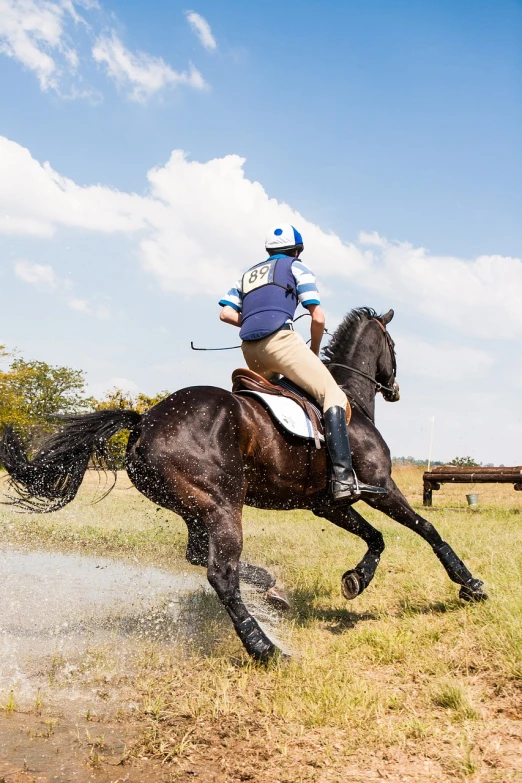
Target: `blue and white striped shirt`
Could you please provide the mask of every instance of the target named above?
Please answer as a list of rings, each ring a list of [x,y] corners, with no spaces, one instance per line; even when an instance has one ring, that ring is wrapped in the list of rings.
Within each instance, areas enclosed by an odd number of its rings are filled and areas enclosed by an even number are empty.
[[[316,283],[316,278],[309,268],[300,261],[296,259],[292,264],[291,271],[296,283],[298,302],[305,307],[309,305],[320,305],[320,298]],[[242,276],[236,283],[218,303],[222,306],[229,306],[241,313],[243,296],[242,289]]]

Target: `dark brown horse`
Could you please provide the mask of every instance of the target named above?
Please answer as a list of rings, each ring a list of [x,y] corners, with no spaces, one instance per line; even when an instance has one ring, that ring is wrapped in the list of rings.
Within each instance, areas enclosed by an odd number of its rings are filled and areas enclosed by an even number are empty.
[[[14,432],[7,428],[0,444],[0,459],[7,469],[17,495],[11,502],[43,512],[59,509],[75,497],[90,459],[105,459],[105,443],[117,430],[130,429],[126,461],[127,473],[136,488],[155,503],[182,516],[188,527],[187,560],[208,568],[208,579],[230,616],[237,633],[249,654],[264,661],[278,651],[243,603],[240,591],[240,577],[269,589],[276,582],[264,569],[239,562],[242,549],[242,511],[244,504],[267,509],[308,509],[363,539],[369,548],[360,563],[342,577],[344,597],[354,599],[372,581],[384,547],[383,536],[350,505],[331,506],[327,491],[327,451],[282,430],[257,400],[212,386],[188,387],[173,394],[143,415],[120,409],[68,417],[62,429],[48,439],[32,461],[28,461]],[[486,598],[482,587],[431,524],[412,509],[391,478],[390,452],[374,424],[375,391],[380,390],[389,402],[398,399],[394,345],[386,329],[394,311],[381,316],[366,307],[348,313],[325,352],[325,361],[353,404],[350,434],[356,471],[361,481],[385,487],[388,494],[364,501],[420,535],[430,544],[452,580],[461,586],[460,596],[468,601]]]

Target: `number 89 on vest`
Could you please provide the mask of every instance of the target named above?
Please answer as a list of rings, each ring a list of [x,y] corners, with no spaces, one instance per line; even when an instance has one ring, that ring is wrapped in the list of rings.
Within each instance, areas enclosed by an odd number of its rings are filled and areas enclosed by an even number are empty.
[[[242,282],[242,289],[243,295],[245,295],[256,289],[268,284],[272,282],[273,278],[273,272],[274,262],[266,262],[250,269],[243,275]]]

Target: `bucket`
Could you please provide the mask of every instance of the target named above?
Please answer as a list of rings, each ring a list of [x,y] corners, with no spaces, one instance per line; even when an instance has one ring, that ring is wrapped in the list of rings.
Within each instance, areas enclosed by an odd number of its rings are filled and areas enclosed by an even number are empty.
[[[466,494],[466,498],[469,506],[474,507],[478,506],[478,500],[479,498],[478,494],[474,493],[469,493],[471,494]]]

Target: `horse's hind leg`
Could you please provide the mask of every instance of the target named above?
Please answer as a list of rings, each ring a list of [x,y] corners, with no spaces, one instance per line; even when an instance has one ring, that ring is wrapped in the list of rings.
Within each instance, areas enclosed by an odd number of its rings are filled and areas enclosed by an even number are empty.
[[[248,653],[258,660],[268,661],[278,650],[262,630],[245,605],[240,592],[239,578],[240,574],[239,559],[242,548],[241,509],[221,507],[214,509],[208,521],[209,539],[208,564],[208,579],[228,613],[239,637]]]
[[[365,500],[370,506],[379,510],[416,533],[429,543],[437,557],[445,569],[450,579],[461,586],[459,594],[463,600],[478,601],[486,599],[487,595],[483,589],[483,582],[475,578],[449,545],[445,542],[432,524],[414,511],[393,481],[391,479],[388,485],[388,495]]]
[[[264,598],[274,607],[281,610],[286,610],[290,606],[284,590],[276,585],[276,578],[267,570],[263,567],[240,561],[239,566],[239,578],[263,593]],[[207,526],[197,518],[185,518],[188,531],[188,540],[186,554],[186,558],[191,565],[202,566],[207,566],[209,551],[209,536]]]
[[[207,526],[201,520],[196,517],[188,519],[186,516],[184,520],[187,526],[188,532],[188,540],[186,552],[186,560],[193,565],[206,567],[208,563],[209,539]]]
[[[347,600],[352,600],[362,593],[373,579],[383,551],[385,547],[382,534],[368,522],[352,507],[342,506],[337,508],[314,510],[314,514],[323,517],[345,530],[358,536],[366,542],[368,548],[363,558],[353,569],[346,571],[341,580],[341,587],[343,595]]]
[[[185,518],[188,531],[188,540],[186,554],[186,558],[191,565],[203,566],[207,566],[209,553],[209,534],[207,525],[202,521],[196,517],[189,519]],[[255,587],[261,591],[265,592],[275,586],[276,581],[275,577],[262,567],[241,561],[239,563],[239,576],[241,580]]]

